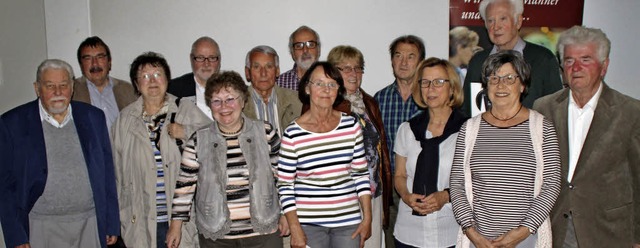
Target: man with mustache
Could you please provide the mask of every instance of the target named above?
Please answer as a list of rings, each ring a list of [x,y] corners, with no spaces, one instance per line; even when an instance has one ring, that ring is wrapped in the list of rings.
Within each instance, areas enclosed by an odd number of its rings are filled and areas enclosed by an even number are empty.
[[[33,86],[38,97],[37,99],[8,111],[0,116],[0,141],[3,163],[0,167],[0,217],[4,233],[6,247],[104,247],[115,243],[120,232],[119,210],[111,147],[104,111],[85,103],[71,100],[74,83],[74,75],[71,66],[65,62],[54,58],[42,62],[37,70],[36,81]]]
[[[207,80],[214,74],[219,72],[221,64],[221,55],[219,47],[215,40],[207,36],[204,36],[197,39],[192,45],[190,55],[189,54],[192,71],[177,78],[172,79],[169,83],[167,92],[177,97],[191,97],[193,102],[197,105],[200,110],[213,120],[210,108],[205,101],[204,93]]]
[[[525,60],[531,67],[531,83],[527,93],[522,102],[525,107],[530,108],[533,106],[533,102],[538,98],[555,92],[563,88],[560,76],[560,69],[556,57],[546,48],[523,40],[519,35],[519,31],[523,23],[523,17],[524,5],[523,0],[484,0],[480,3],[479,12],[483,19],[488,32],[489,38],[494,45],[492,49],[486,49],[475,54],[470,60],[463,88],[465,92],[464,102],[462,107],[470,117],[476,101],[476,96],[471,96],[471,83],[481,83],[481,76],[482,64],[489,55],[504,50],[515,50],[523,54]]]
[[[121,109],[122,109],[137,99],[132,86],[129,82],[111,77],[109,75],[112,59],[109,47],[98,36],[93,36],[86,39],[81,43],[77,51],[77,58],[80,65],[83,76],[76,79],[74,90],[73,100],[79,101],[91,104],[96,107],[102,109],[105,114],[108,129],[118,116]]]
[[[320,55],[321,46],[319,36],[317,32],[307,26],[301,26],[292,33],[289,38],[289,45],[288,45],[291,56],[295,63],[292,69],[282,74],[278,77],[276,82],[278,86],[296,91],[298,90],[299,81],[300,79],[311,65],[317,61]]]

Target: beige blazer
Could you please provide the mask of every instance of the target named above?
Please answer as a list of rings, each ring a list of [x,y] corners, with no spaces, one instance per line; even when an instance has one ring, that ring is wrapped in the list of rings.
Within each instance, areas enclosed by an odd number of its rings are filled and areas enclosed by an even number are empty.
[[[568,119],[569,89],[565,89],[537,100],[533,108],[553,121],[556,129],[560,148],[562,168],[562,188],[551,215],[554,247],[561,247],[566,233],[567,216],[571,212],[579,247],[630,247],[634,243],[640,243],[640,101],[622,94],[610,88],[605,84],[603,88],[571,182],[567,182],[569,155],[568,132]]]
[[[120,212],[121,230],[121,235],[127,247],[156,247],[156,242],[164,242],[164,240],[156,240],[156,181],[157,177],[155,162],[147,128],[141,116],[143,112],[143,100],[140,98],[121,111],[120,115],[112,127],[111,137]],[[169,137],[165,125],[163,125],[159,141],[160,149],[164,167],[165,190],[167,198],[168,213],[170,218],[172,209],[172,201],[182,158],[181,154],[175,140]],[[185,133],[188,138],[197,128],[210,124],[211,120],[207,117],[189,100],[183,98],[179,107],[175,103],[176,98],[172,95],[168,95],[169,107],[167,119],[164,124],[168,124],[171,113],[176,113],[175,122],[185,125]],[[198,242],[195,221],[183,224],[181,247],[198,247]]]
[[[111,77],[113,84],[113,88],[114,94],[118,108],[121,111],[125,107],[137,99],[137,95],[135,94],[133,86],[128,82],[115,78]],[[91,104],[90,94],[88,88],[87,83],[87,79],[83,76],[75,80],[74,87],[74,91],[72,99],[73,100],[79,101]]]
[[[301,115],[302,104],[299,99],[296,91],[288,89],[282,88],[276,85],[273,89],[276,93],[277,101],[278,117],[280,122],[280,126],[276,127],[280,129],[280,133],[284,133],[285,128],[292,122]],[[256,108],[255,104],[251,98],[249,98],[246,103],[243,112],[246,116],[253,119],[257,119]]]

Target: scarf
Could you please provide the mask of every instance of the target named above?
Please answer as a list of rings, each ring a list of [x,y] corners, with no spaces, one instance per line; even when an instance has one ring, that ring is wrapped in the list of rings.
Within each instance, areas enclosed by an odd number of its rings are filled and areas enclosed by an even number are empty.
[[[462,125],[468,118],[458,110],[454,109],[450,115],[444,128],[442,135],[428,139],[425,137],[429,120],[429,112],[425,111],[419,115],[409,120],[410,127],[417,141],[419,141],[422,149],[417,159],[412,192],[415,194],[425,195],[427,196],[438,191],[437,187],[439,168],[439,145],[451,135],[459,131]],[[413,215],[418,215],[414,210]]]
[[[363,95],[359,89],[353,94],[344,94],[344,98],[350,102],[351,104],[351,111],[356,113],[360,115],[364,115],[366,111],[366,107],[363,100]]]

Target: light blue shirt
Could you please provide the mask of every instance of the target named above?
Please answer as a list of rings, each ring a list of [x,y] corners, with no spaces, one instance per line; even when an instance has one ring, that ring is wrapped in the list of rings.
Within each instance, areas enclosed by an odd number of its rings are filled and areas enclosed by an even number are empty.
[[[113,90],[113,83],[111,77],[109,77],[109,81],[101,93],[95,85],[95,84],[87,79],[87,85],[92,105],[103,110],[106,118],[106,123],[109,131],[113,122],[114,123],[118,116],[119,111]]]

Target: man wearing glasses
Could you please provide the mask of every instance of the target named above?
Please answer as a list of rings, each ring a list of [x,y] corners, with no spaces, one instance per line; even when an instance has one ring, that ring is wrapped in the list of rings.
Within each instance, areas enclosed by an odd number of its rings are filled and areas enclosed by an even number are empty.
[[[108,76],[111,69],[111,55],[109,47],[97,36],[93,36],[86,39],[81,43],[77,51],[77,58],[80,65],[83,76],[75,79],[73,100],[84,102],[92,105],[103,110],[106,117],[106,124],[109,129],[118,116],[119,112],[125,107],[137,99],[132,86],[129,82]]]
[[[247,53],[246,59],[245,72],[246,79],[252,84],[249,88],[250,98],[244,108],[243,113],[250,118],[262,120],[270,122],[277,130],[278,135],[281,137],[284,129],[295,119],[300,116],[302,105],[298,97],[297,92],[277,86],[275,84],[277,75],[279,74],[279,57],[277,53],[273,48],[264,45],[255,47]]]
[[[298,90],[299,80],[313,63],[317,61],[320,55],[321,46],[319,36],[317,32],[307,26],[301,26],[290,35],[289,44],[290,53],[295,63],[292,69],[282,74],[278,77],[276,82],[278,86],[296,91]]]
[[[192,70],[192,72],[171,80],[168,86],[167,92],[177,97],[191,97],[193,101],[203,113],[212,119],[211,111],[209,107],[205,102],[204,92],[205,92],[206,81],[213,75],[219,72],[220,68],[221,55],[217,42],[208,36],[204,36],[197,39],[192,45],[191,51],[189,56]]]

